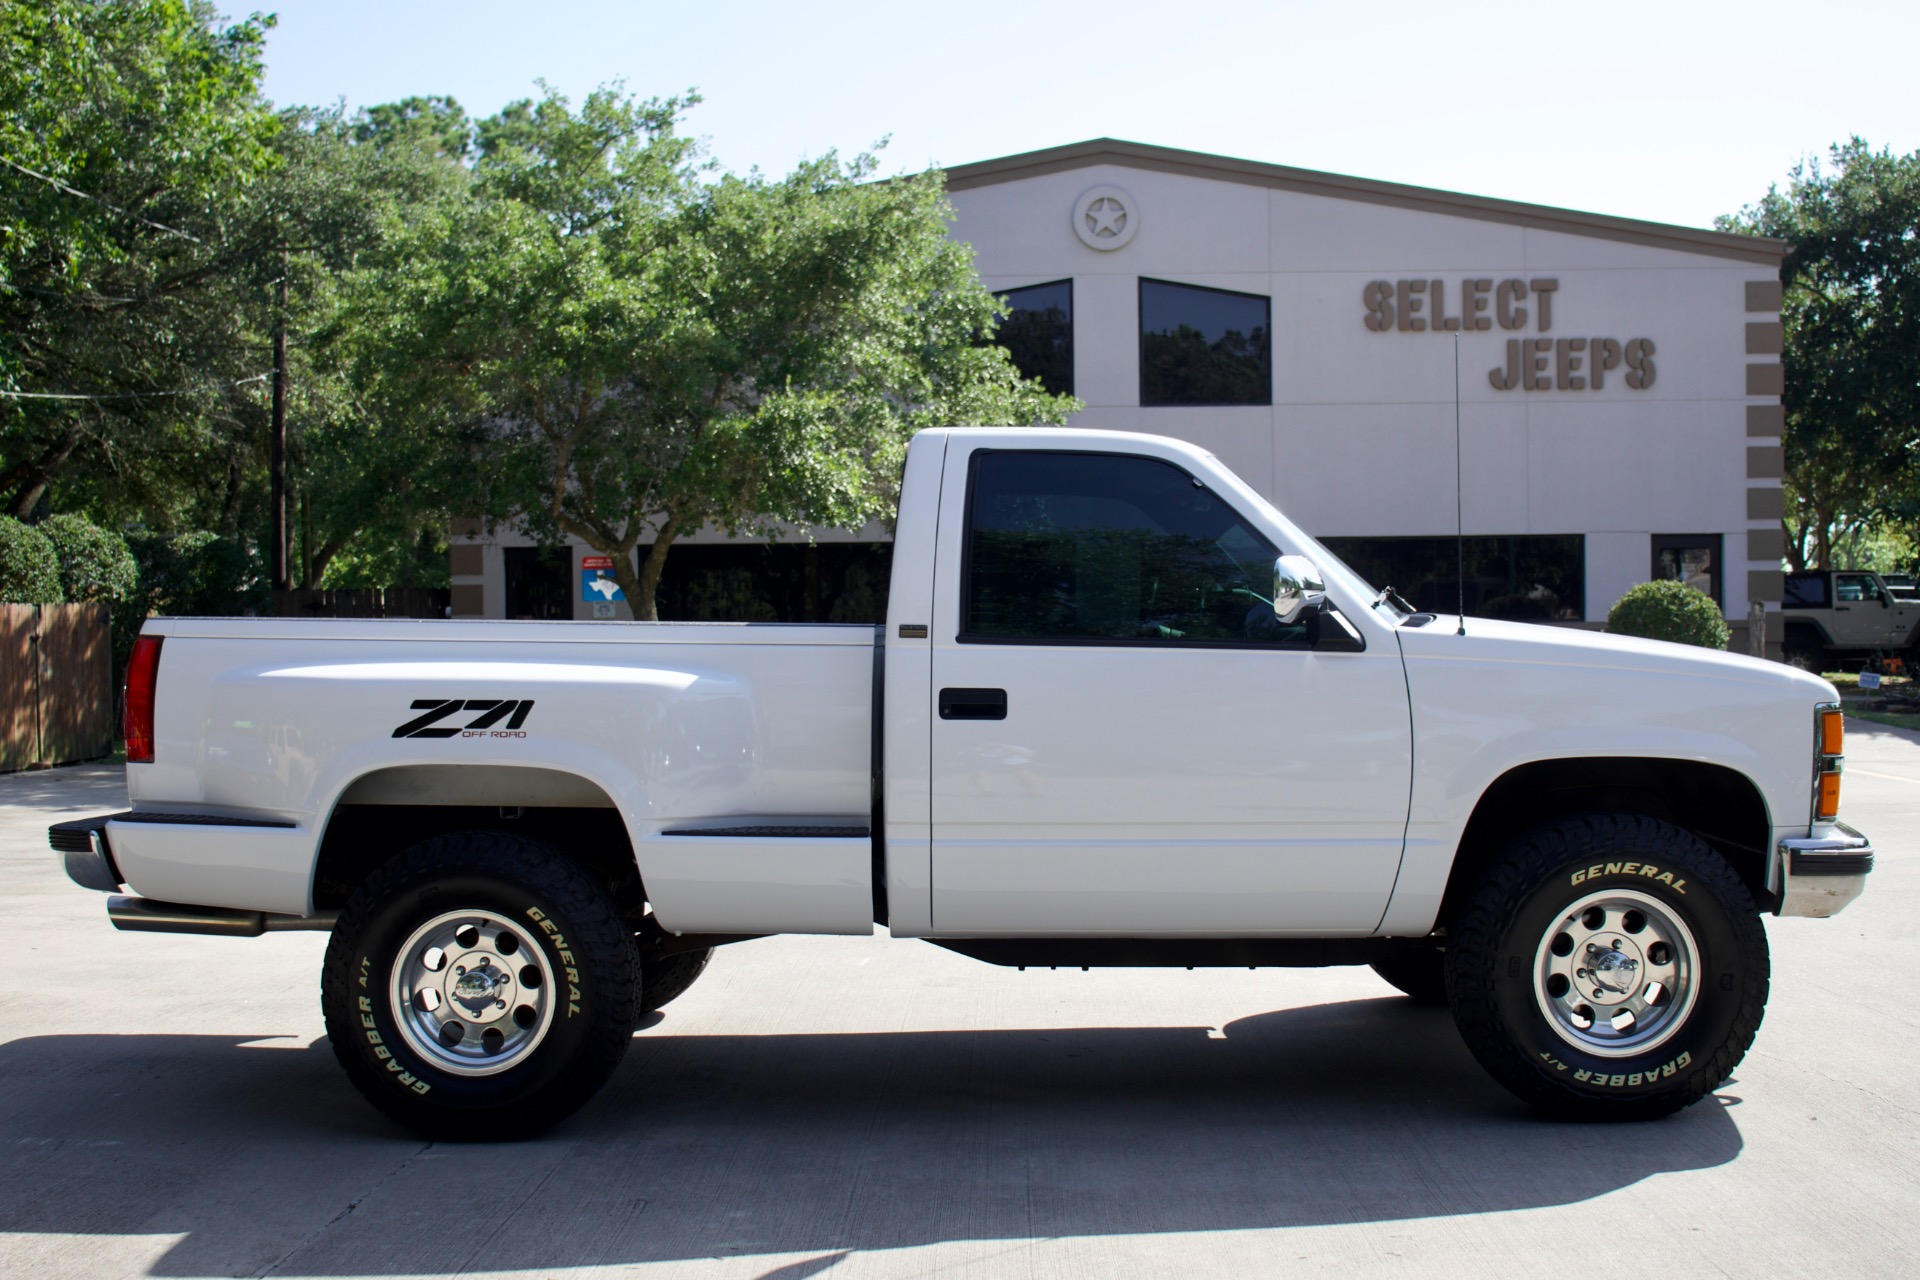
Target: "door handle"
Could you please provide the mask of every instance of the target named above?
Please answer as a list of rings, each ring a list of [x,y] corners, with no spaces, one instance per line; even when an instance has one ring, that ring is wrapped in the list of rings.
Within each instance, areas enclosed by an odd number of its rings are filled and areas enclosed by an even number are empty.
[[[1004,689],[990,688],[942,688],[938,696],[939,717],[945,720],[1005,720],[1007,713],[1007,696]]]

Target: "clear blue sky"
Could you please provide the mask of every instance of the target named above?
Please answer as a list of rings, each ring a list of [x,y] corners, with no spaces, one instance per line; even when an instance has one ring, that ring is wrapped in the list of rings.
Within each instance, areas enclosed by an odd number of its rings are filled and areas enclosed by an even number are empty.
[[[1317,2],[1251,4],[1118,0],[963,4],[598,0],[424,4],[398,0],[283,0],[267,52],[266,92],[279,103],[368,105],[416,94],[449,94],[480,116],[534,92],[539,77],[574,98],[617,78],[645,97],[697,88],[705,98],[687,124],[726,168],[785,172],[796,160],[832,149],[851,153],[887,135],[886,171],[957,164],[1100,136],[1699,227],[1757,198],[1796,161],[1854,133],[1906,153],[1920,148],[1920,98],[1911,56],[1920,43],[1920,5],[1911,0],[1665,4]]]

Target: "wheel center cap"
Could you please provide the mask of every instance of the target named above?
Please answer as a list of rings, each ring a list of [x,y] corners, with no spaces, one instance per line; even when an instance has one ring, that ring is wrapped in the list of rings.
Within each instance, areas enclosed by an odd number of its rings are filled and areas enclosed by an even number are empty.
[[[1638,985],[1639,960],[1619,950],[1589,946],[1586,966],[1589,978],[1594,982],[1612,992],[1623,994],[1633,991]]]
[[[503,1015],[513,981],[510,973],[496,965],[492,956],[478,957],[475,962],[461,967],[446,988],[446,997],[464,1012],[469,1021],[480,1023],[491,1021]]]

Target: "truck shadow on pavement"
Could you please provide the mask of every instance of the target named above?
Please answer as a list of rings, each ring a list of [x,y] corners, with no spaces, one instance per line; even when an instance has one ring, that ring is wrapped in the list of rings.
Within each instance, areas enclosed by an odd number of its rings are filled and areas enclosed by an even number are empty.
[[[673,1037],[670,1020],[639,1037],[612,1085],[582,1113],[543,1140],[515,1146],[427,1144],[388,1124],[350,1090],[325,1044],[203,1036],[47,1036],[0,1044],[0,1233],[181,1235],[152,1274],[428,1275],[803,1253],[828,1255],[776,1274],[811,1275],[846,1254],[949,1242],[1352,1224],[1566,1205],[1619,1190],[1661,1173],[1727,1164],[1743,1147],[1724,1092],[1673,1118],[1651,1124],[1576,1126],[1535,1119],[1490,1081],[1466,1053],[1445,1013],[1388,998],[1287,1009],[1224,1026]]]

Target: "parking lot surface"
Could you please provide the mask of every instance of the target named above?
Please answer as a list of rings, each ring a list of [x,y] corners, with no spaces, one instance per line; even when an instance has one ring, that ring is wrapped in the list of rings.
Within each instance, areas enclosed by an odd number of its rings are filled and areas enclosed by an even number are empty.
[[[1221,1275],[1911,1275],[1920,1180],[1920,1000],[1908,979],[1920,937],[1920,735],[1852,724],[1843,815],[1875,840],[1880,860],[1865,897],[1833,921],[1769,919],[1774,993],[1754,1051],[1714,1097],[1665,1122],[1592,1127],[1536,1120],[1471,1061],[1445,1013],[1415,1007],[1365,970],[1019,972],[988,967],[917,942],[774,938],[721,949],[702,981],[640,1032],[612,1085],[549,1137],[525,1144],[428,1144],[389,1124],[355,1094],[332,1059],[317,1006],[321,935],[221,939],[116,933],[98,896],[69,883],[44,844],[48,822],[125,806],[117,770],[89,766],[0,778],[0,1275],[27,1277],[671,1275],[677,1277],[1183,1277]]]

